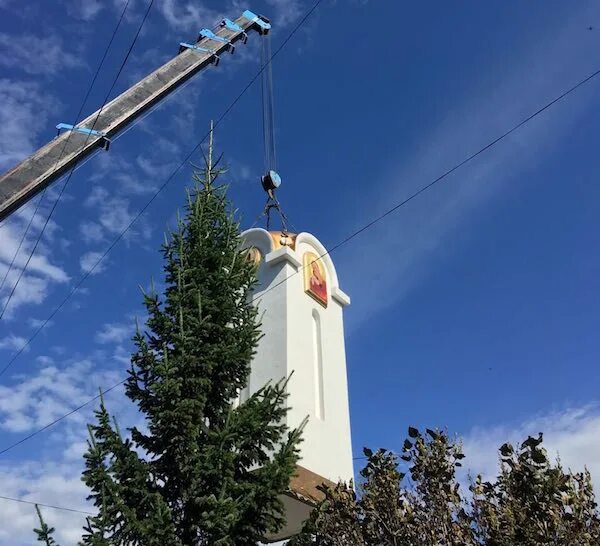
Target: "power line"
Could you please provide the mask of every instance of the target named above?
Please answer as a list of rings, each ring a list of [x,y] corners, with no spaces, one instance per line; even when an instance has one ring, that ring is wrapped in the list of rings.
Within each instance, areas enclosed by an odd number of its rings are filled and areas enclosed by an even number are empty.
[[[23,243],[32,224],[34,218],[39,208],[40,204],[44,197],[45,189],[44,191],[38,200],[35,206],[31,216],[20,240],[16,250],[12,257],[11,261],[0,283],[0,292],[1,292],[10,273],[12,269]],[[4,226],[2,225],[0,229]]]
[[[321,254],[316,260],[319,260],[337,249],[392,213],[408,203],[416,197],[439,182],[452,173],[506,137],[578,88],[600,74],[600,69],[593,73],[551,101],[498,137],[420,189],[416,192],[387,211],[369,222],[342,240],[329,250]],[[98,395],[79,407],[73,410],[66,415],[47,425],[41,429],[0,451],[0,455],[33,437],[67,417],[98,398]],[[0,373],[4,373],[16,358],[60,308],[64,304],[65,300],[27,342]],[[268,289],[253,301],[258,301],[268,293],[305,269],[303,264],[297,271],[286,277]],[[109,391],[124,383],[126,379],[110,388]],[[94,267],[100,263],[101,258]],[[75,288],[77,289],[82,280]],[[105,255],[110,251],[110,248]]]
[[[64,511],[86,515],[94,516],[94,513],[72,508],[63,507],[54,505],[44,504],[39,502],[29,501],[22,499],[14,498],[2,495],[0,495],[0,499],[31,505],[57,510]]]
[[[379,216],[375,218],[320,255],[317,260],[321,259],[334,251],[411,201],[419,195],[429,189],[455,171],[469,162],[511,134],[574,91],[600,74],[600,70],[597,70],[576,84],[498,137],[466,158],[420,189]],[[170,176],[127,227],[113,242],[89,272],[80,279],[74,288],[53,312],[13,357],[0,373],[1,376],[51,319],[55,315],[93,270],[110,251],[145,210],[202,143],[208,134],[204,138],[188,155],[182,163]],[[97,395],[69,413],[15,443],[0,451],[0,455],[19,445],[69,416],[100,397]],[[220,117],[215,125],[219,123],[258,77],[264,68],[264,65],[239,95]],[[304,270],[304,264],[297,271],[286,277],[262,293],[255,301],[259,301],[269,292]],[[298,29],[298,25],[275,52],[271,58],[271,61]],[[321,0],[318,1],[302,20],[301,24],[315,10]],[[124,383],[126,378],[106,391],[107,392]]]
[[[83,110],[98,77],[110,49],[124,18],[130,0],[127,0],[103,54],[99,64],[93,77],[75,119],[74,126],[78,123],[83,112]],[[32,215],[29,220],[6,272],[0,284],[0,291],[1,291],[12,269],[28,233],[43,201],[47,190],[47,186],[42,192],[40,198],[36,204]],[[48,218],[33,250],[29,257],[23,270],[10,294],[0,316],[2,318],[26,267],[29,263],[41,236],[50,218]],[[57,168],[72,135],[71,131],[67,137],[55,165],[54,170]],[[2,223],[0,227],[2,227],[6,224]]]
[[[59,192],[57,199],[55,200],[51,209],[33,246],[24,266],[21,270],[17,279],[8,297],[0,315],[0,319],[3,317],[14,294],[39,244],[47,226],[72,177],[76,166],[74,165],[71,169]],[[118,79],[128,60],[153,5],[154,0],[150,0],[148,6],[132,42],[126,54],[107,94],[94,120],[84,143],[83,147],[85,147],[91,136],[91,132],[94,128],[116,84]],[[29,223],[28,230],[41,203],[41,198],[37,205],[36,209]],[[129,0],[125,6],[121,16],[120,22],[124,15]],[[62,151],[64,152],[66,145],[71,134],[69,134]],[[27,230],[21,240],[19,247],[23,243]]]
[[[172,179],[203,143],[210,134],[209,131],[199,143],[195,146],[138,213],[130,223],[113,241],[89,271],[81,277],[74,287],[27,341],[0,372],[0,376],[5,373],[16,359],[50,321],[112,249],[145,211]],[[123,384],[128,379],[124,379],[102,393],[92,398],[66,414],[5,448],[0,451],[0,456],[41,433],[98,399],[104,394]],[[252,85],[259,77],[267,65],[263,64],[259,70],[214,123],[214,127],[218,126]],[[318,1],[311,7],[271,56],[269,63],[273,60],[320,4],[322,0]]]
[[[473,153],[418,190],[380,215],[376,217],[320,255],[313,261],[317,261],[330,254],[399,209],[446,178],[448,176],[486,151],[498,143],[561,100],[600,74],[600,69],[592,73],[546,104],[502,134],[488,143],[477,151]],[[272,290],[284,283],[292,277],[302,272],[306,266],[303,263],[300,268],[263,292],[255,301],[259,300]]]
[[[85,272],[76,283],[71,290],[14,355],[0,372],[0,377],[5,373],[19,356],[37,336],[41,331],[61,309],[118,243],[150,206],[204,142],[209,135],[209,130],[205,135],[183,159],[146,203],[137,213],[126,227],[120,232],[90,269]],[[214,129],[218,126],[260,76],[267,65],[263,65],[223,112],[214,124]],[[310,8],[271,56],[269,65],[320,4],[322,0],[317,0],[315,4]]]

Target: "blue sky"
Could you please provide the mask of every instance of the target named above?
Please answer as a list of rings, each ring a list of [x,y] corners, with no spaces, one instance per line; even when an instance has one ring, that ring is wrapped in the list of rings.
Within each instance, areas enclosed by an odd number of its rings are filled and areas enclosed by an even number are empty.
[[[600,82],[594,80],[425,194],[333,254],[341,285],[354,301],[346,312],[346,337],[354,451],[359,455],[363,445],[400,449],[407,425],[445,427],[463,437],[472,470],[493,472],[495,448],[505,440],[544,430],[550,447],[575,469],[585,462],[600,476],[599,356],[600,290],[598,153]],[[600,9],[595,2],[546,2],[533,8],[520,3],[325,1],[274,62],[278,163],[285,182],[280,197],[293,224],[330,246],[463,159],[599,67]],[[138,210],[256,72],[259,58],[256,35],[248,43],[198,78],[75,173],[0,328],[0,361],[5,363]],[[139,287],[160,276],[159,246],[165,226],[171,225],[191,172],[188,167],[177,176],[104,263],[0,379],[0,449],[66,412],[124,376],[134,315],[141,315]],[[118,16],[121,0],[40,1],[0,0],[0,169],[6,169],[53,136],[57,122],[72,122]],[[177,45],[226,15],[233,18],[247,7],[272,18],[275,48],[311,4],[303,0],[258,0],[252,5],[211,1],[158,0],[117,86],[119,92],[176,53]],[[0,494],[74,507],[86,507],[79,477],[84,425],[90,413],[84,412],[0,457]],[[215,140],[230,166],[231,196],[248,227],[259,214],[264,198],[258,184],[263,162],[259,87],[252,87],[218,129]],[[135,0],[84,112],[91,113],[101,103],[143,12],[146,2]],[[32,518],[31,508],[0,500],[0,545],[29,544]],[[0,228],[0,275],[4,271],[33,209],[25,207]],[[80,518],[54,511],[48,514],[67,545],[76,542]],[[111,407],[125,423],[139,419],[116,391],[109,398]],[[42,208],[46,213],[57,192],[51,190]]]

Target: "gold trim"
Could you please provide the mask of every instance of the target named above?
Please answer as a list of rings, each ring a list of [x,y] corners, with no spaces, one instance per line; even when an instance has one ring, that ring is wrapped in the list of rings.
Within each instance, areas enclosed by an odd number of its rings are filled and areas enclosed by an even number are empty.
[[[295,250],[296,240],[297,234],[284,232],[280,231],[270,231],[269,233],[272,239],[273,243],[273,250],[276,250],[285,246],[289,247],[293,250]]]
[[[255,246],[251,246],[251,247],[244,249],[245,254],[245,258],[254,268],[258,268],[262,259],[262,254],[260,250]]]

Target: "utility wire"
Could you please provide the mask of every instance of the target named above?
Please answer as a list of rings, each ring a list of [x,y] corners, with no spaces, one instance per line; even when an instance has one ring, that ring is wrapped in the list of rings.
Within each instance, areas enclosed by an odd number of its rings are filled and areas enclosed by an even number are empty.
[[[11,261],[0,283],[0,294],[9,275],[12,270],[13,266],[22,246],[24,241],[31,226],[34,218],[39,208],[40,204],[44,198],[46,188],[45,188],[40,197],[37,201],[31,216],[21,238],[16,250],[12,257]],[[0,228],[4,227],[2,224]]]
[[[399,209],[446,178],[447,177],[513,133],[533,119],[577,89],[587,83],[600,74],[600,69],[589,75],[546,104],[502,134],[478,150],[467,157],[421,188],[380,215],[374,218],[336,244],[328,250],[321,254],[313,261],[317,261],[330,254]],[[303,264],[300,268],[266,290],[255,299],[256,302],[263,298],[267,293],[276,288],[304,270],[306,266]]]
[[[81,277],[74,287],[21,348],[17,352],[0,372],[0,376],[6,372],[16,359],[25,349],[63,306],[106,256],[151,204],[177,173],[187,162],[202,144],[210,134],[210,130],[195,147],[191,150],[180,164],[169,176],[163,184],[138,213],[129,224],[113,241],[89,271]],[[99,398],[106,393],[125,383],[126,378],[118,383],[48,424],[1,450],[0,456],[50,428]],[[266,67],[264,63],[259,70],[225,110],[214,124],[213,129],[217,127],[258,78]],[[269,64],[274,58],[280,52],[319,5],[322,0],[318,0],[292,30],[270,58]]]
[[[84,108],[93,88],[110,49],[124,18],[130,0],[128,0],[125,4],[98,66],[85,95],[80,108],[75,118],[74,127],[79,122]],[[45,187],[37,203],[21,238],[7,270],[0,284],[0,291],[1,291],[12,269],[28,233],[43,201],[48,187]],[[8,299],[0,315],[0,319],[2,318],[18,284],[34,252],[46,226],[49,221],[49,217],[36,243],[34,249],[30,255],[22,272],[14,286]],[[73,132],[69,132],[55,165],[54,170],[55,171],[64,153]],[[0,228],[4,226],[3,223]]]
[[[75,171],[76,166],[74,164],[61,188],[58,196],[53,205],[35,242],[23,268],[21,270],[16,282],[13,287],[0,314],[0,319],[2,319],[15,292],[39,244],[47,226]],[[98,112],[90,129],[93,130],[123,70],[130,56],[155,0],[150,0],[148,6],[136,33],[124,59],[123,60],[109,90],[106,95],[101,107]],[[91,131],[87,136],[83,146],[85,148],[91,136]],[[31,218],[29,225],[30,225],[41,202],[41,199],[37,204],[35,213]],[[63,147],[63,152],[66,145],[66,141]],[[20,242],[23,242],[25,234]]]
[[[362,233],[441,181],[455,171],[471,161],[567,96],[600,74],[600,70],[597,70],[546,104],[502,134],[478,150],[408,197],[369,222],[320,255],[317,259],[321,259],[350,241]],[[89,271],[78,282],[73,289],[61,303],[13,357],[0,373],[1,376],[31,342],[78,288],[144,212],[175,175],[204,141],[208,134],[198,143],[129,224],[113,242]],[[100,397],[98,395],[67,414],[8,447],[0,451],[0,455],[17,446],[69,416]],[[254,76],[242,91],[218,119],[214,127],[219,124],[259,76],[266,67],[262,66],[258,73]],[[279,52],[321,2],[318,0],[284,41],[271,57],[271,61]],[[305,267],[303,266],[262,293],[255,301],[259,300],[271,291],[302,271]],[[109,391],[124,383],[126,378],[109,389]]]
[[[462,161],[407,198],[351,234],[327,251],[321,254],[316,260],[319,260],[334,251],[409,202],[420,194],[427,190],[464,165],[500,141],[574,91],[600,74],[600,69],[593,73],[548,103],[476,152],[472,154]],[[69,413],[4,449],[0,451],[1,455],[21,444],[66,418],[100,397],[97,395]],[[53,313],[11,360],[0,374],[4,372],[31,341],[62,306],[66,300],[57,307]],[[303,270],[303,266],[296,271],[268,289],[253,301],[259,301],[266,294]],[[124,383],[128,379],[124,379],[106,391],[107,392]],[[101,258],[94,267],[100,264]],[[105,255],[110,251],[110,246]]]
[[[205,135],[183,159],[146,203],[137,213],[126,227],[119,233],[89,270],[80,277],[71,290],[14,355],[0,372],[0,377],[5,373],[19,356],[30,344],[42,330],[61,309],[118,243],[150,206],[204,142],[209,135],[209,130]],[[267,66],[263,65],[257,73],[251,78],[247,84],[223,112],[214,124],[214,129],[218,126],[260,76]],[[320,4],[322,0],[318,0],[306,13],[271,56],[269,63],[276,57]]]
[[[0,499],[31,505],[52,509],[64,511],[86,515],[94,516],[94,513],[76,509],[58,506],[40,503],[40,502],[29,501],[22,499],[14,498],[2,495],[0,495]]]

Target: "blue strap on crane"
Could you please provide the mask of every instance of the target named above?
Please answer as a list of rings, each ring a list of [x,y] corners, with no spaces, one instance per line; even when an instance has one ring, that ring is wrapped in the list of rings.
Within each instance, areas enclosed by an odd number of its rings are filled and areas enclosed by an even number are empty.
[[[204,38],[212,40],[218,42],[222,43],[227,44],[227,48],[229,52],[233,54],[235,50],[235,46],[231,42],[231,41],[227,39],[217,35],[210,29],[202,28],[199,33],[198,40],[199,41]]]
[[[87,128],[83,127],[78,127],[71,124],[63,123],[59,123],[56,127],[57,131],[57,135],[60,135],[61,130],[66,130],[79,133],[90,136],[99,137],[100,139],[99,143],[100,147],[107,151],[109,150],[111,140],[107,138],[105,133],[100,131]]]
[[[203,53],[208,53],[212,55],[212,61],[215,66],[219,65],[220,58],[218,54],[214,50],[200,46],[183,42],[181,42],[179,52],[180,53],[186,49],[189,49]]]
[[[224,26],[229,30],[236,32],[244,32],[243,28],[238,25],[238,24],[227,18],[224,18],[222,22],[222,26]]]
[[[200,37],[209,39],[223,43],[229,43],[231,42],[227,39],[217,35],[211,30],[209,29],[204,28],[200,30],[199,35]]]
[[[242,43],[247,43],[248,36],[244,29],[238,25],[238,24],[227,18],[224,18],[221,24],[224,27],[228,30],[242,34]]]
[[[271,24],[266,21],[260,17],[249,10],[245,10],[242,15],[244,17],[259,26],[265,35],[271,28]]]

